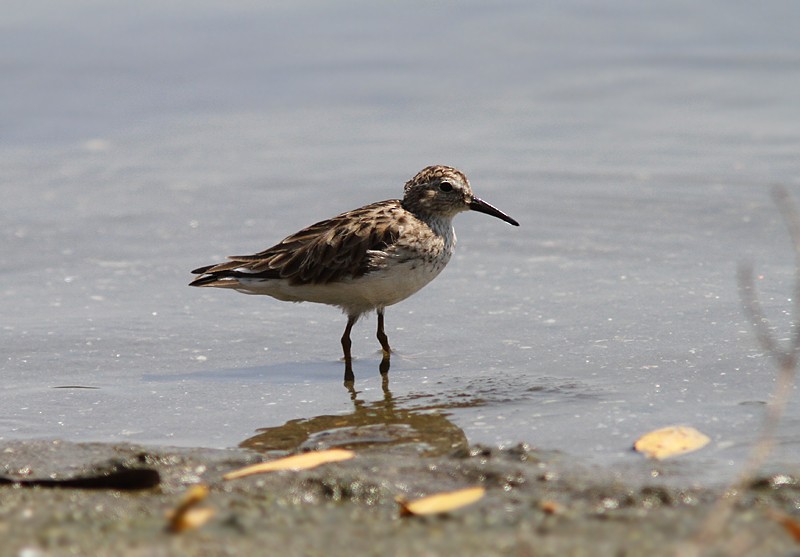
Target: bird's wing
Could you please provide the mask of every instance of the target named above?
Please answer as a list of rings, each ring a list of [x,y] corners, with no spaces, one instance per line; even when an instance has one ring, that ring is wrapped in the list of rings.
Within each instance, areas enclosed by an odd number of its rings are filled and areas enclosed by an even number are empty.
[[[289,236],[271,248],[252,255],[228,257],[231,261],[217,265],[195,269],[195,274],[258,279],[287,279],[293,284],[323,284],[343,279],[361,276],[370,271],[371,252],[384,251],[398,240],[402,230],[403,219],[397,217],[404,212],[399,200],[390,200],[371,204],[317,223]]]

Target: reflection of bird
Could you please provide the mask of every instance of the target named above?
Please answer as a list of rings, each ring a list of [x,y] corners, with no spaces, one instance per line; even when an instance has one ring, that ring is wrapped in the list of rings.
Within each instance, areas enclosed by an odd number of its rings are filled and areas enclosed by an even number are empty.
[[[518,222],[474,195],[465,174],[451,167],[430,165],[405,184],[403,199],[377,202],[315,224],[292,235],[267,250],[251,255],[230,257],[231,261],[199,268],[191,272],[200,275],[190,285],[229,288],[250,294],[265,294],[280,300],[297,302],[308,301],[338,306],[348,315],[348,322],[341,340],[345,361],[345,381],[353,381],[350,333],[359,316],[377,309],[378,321],[377,335],[387,364],[391,350],[384,329],[384,309],[412,295],[436,277],[447,264],[454,250],[456,238],[451,219],[458,213],[470,210],[486,213],[518,227]]]
[[[354,409],[350,414],[323,415],[302,419],[290,420],[281,426],[259,429],[255,435],[241,442],[240,447],[261,452],[314,450],[330,448],[362,449],[377,447],[384,451],[391,447],[405,447],[420,455],[431,456],[450,454],[457,450],[467,450],[469,446],[465,433],[448,419],[450,409],[478,407],[484,403],[480,400],[466,399],[429,405],[424,404],[430,397],[415,395],[407,396],[395,401],[388,387],[388,376],[384,376],[383,387],[384,399],[368,402],[360,400],[356,391],[350,390]]]

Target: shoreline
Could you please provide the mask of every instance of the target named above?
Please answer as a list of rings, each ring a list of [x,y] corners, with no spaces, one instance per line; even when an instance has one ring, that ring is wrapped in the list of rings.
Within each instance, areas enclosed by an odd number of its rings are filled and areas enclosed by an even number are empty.
[[[4,539],[2,556],[115,555],[250,555],[280,552],[291,555],[603,555],[671,555],[692,538],[726,492],[724,487],[682,487],[617,471],[582,465],[563,454],[518,447],[502,450],[474,446],[442,456],[423,456],[407,447],[356,449],[356,458],[297,472],[275,472],[224,482],[222,474],[266,459],[263,454],[245,449],[218,450],[36,440],[0,443],[4,477],[34,482],[27,484],[0,485],[0,535]],[[800,505],[800,487],[795,476],[788,472],[756,478],[739,498],[723,531],[703,548],[725,554],[744,548],[742,555],[787,555],[799,547],[775,516],[791,515]],[[395,497],[412,498],[479,485],[487,490],[483,499],[467,507],[437,516],[402,517]],[[201,483],[210,488],[202,506],[212,509],[213,517],[203,525],[178,534],[168,532],[166,514],[177,507],[188,488]],[[153,485],[141,479],[156,472]],[[74,483],[94,479],[101,485]],[[35,485],[37,479],[52,482]]]

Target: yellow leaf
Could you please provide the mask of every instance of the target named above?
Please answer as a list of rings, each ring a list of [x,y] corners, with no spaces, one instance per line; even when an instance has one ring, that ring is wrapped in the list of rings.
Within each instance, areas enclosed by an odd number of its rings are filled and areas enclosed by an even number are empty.
[[[352,451],[341,449],[330,449],[332,450],[314,451],[291,456],[272,461],[255,464],[229,473],[224,475],[223,479],[230,480],[239,478],[254,474],[264,473],[276,471],[289,470],[295,471],[309,469],[327,463],[352,459],[356,454]]]
[[[207,507],[197,507],[196,505],[205,499],[209,493],[209,489],[206,485],[200,484],[190,488],[176,509],[167,513],[168,523],[168,529],[174,533],[178,533],[188,530],[198,528],[207,522],[214,514],[214,510]]]
[[[401,515],[405,516],[414,515],[426,515],[443,513],[458,509],[476,502],[484,496],[486,490],[482,487],[473,487],[450,492],[437,494],[409,501],[399,498],[396,499],[401,509]]]
[[[190,508],[179,515],[175,515],[169,522],[169,530],[174,533],[179,533],[201,527],[213,517],[215,513],[214,509],[207,507],[199,507],[197,508]]]
[[[553,515],[558,514],[563,514],[565,510],[564,506],[560,503],[556,501],[552,500],[543,500],[539,502],[539,507],[544,513]]]
[[[647,433],[638,439],[634,445],[634,449],[650,458],[661,459],[698,450],[710,442],[710,438],[694,428],[686,426],[670,426]]]

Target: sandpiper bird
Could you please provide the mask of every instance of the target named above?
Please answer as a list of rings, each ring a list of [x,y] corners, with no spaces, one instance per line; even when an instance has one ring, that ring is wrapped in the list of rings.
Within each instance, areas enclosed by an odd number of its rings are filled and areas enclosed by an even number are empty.
[[[377,338],[383,350],[382,372],[388,369],[390,348],[384,328],[384,310],[417,292],[439,274],[451,258],[456,242],[452,219],[458,213],[471,210],[494,216],[518,227],[518,222],[473,194],[466,176],[459,170],[446,166],[428,166],[404,185],[404,198],[376,202],[312,225],[286,238],[271,248],[253,255],[229,256],[230,261],[196,269],[191,272],[200,276],[190,282],[191,286],[230,288],[248,294],[264,294],[283,301],[321,303],[340,307],[349,318],[341,340],[345,363],[345,381],[353,381],[350,332],[361,315],[377,310]]]

